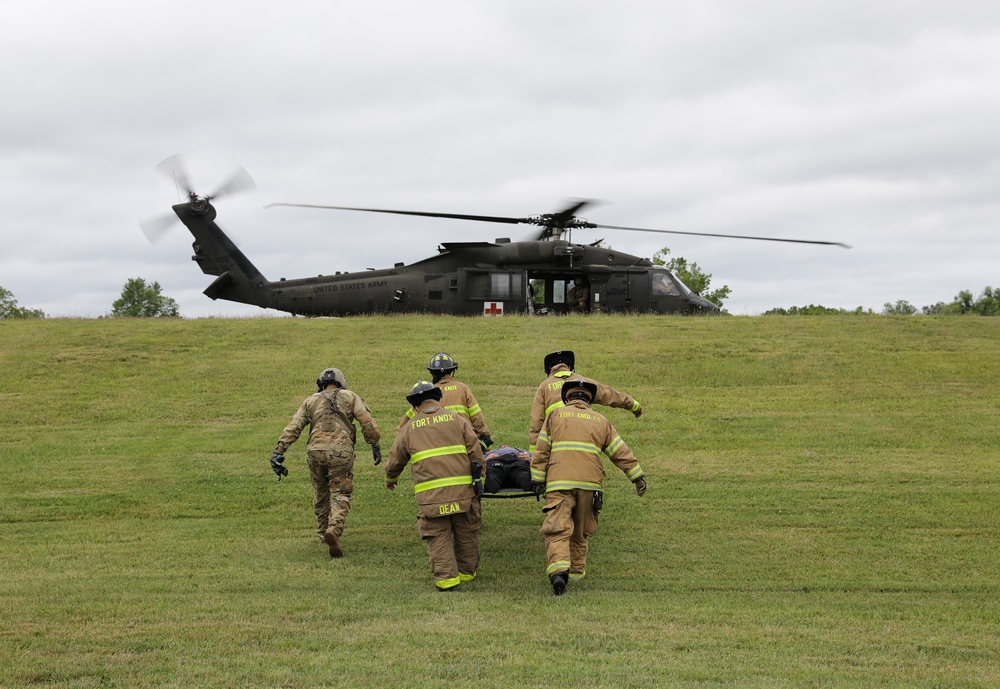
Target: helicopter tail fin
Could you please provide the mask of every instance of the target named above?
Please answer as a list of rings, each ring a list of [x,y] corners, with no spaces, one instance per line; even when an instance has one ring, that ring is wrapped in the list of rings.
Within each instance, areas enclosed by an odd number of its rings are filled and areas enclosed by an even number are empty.
[[[212,299],[221,299],[267,307],[270,302],[270,291],[269,282],[215,222],[216,212],[211,204],[200,198],[172,207],[175,212],[194,237],[192,260],[196,262],[205,274],[218,276],[203,293]]]

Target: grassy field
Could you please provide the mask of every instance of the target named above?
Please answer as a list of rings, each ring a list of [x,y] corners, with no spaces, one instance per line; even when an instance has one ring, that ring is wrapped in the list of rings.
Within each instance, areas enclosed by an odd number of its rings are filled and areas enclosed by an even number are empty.
[[[593,317],[474,319],[412,316],[327,320],[47,320],[0,324],[0,687],[997,687],[1000,676],[1000,319],[911,317]],[[304,438],[287,453],[291,475],[279,485],[266,462],[280,432],[325,366],[337,365],[372,408],[388,449],[408,391],[435,352],[446,349],[460,362],[458,377],[473,386],[498,442],[525,444],[528,412],[545,352],[574,348],[580,371],[636,395],[648,412],[640,419],[615,409],[606,412],[649,473],[650,492],[641,500],[610,462],[600,529],[592,541],[587,579],[556,598],[545,581],[539,505],[532,499],[485,502],[480,577],[453,595],[436,593],[416,527],[408,472],[392,494],[362,446],[342,560],[333,561],[315,540]]]

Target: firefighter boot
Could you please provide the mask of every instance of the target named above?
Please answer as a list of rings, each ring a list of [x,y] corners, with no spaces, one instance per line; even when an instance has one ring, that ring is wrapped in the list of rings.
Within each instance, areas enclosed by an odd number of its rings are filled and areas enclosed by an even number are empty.
[[[562,571],[554,574],[550,577],[554,595],[563,595],[566,591],[568,580],[568,575],[566,571]]]

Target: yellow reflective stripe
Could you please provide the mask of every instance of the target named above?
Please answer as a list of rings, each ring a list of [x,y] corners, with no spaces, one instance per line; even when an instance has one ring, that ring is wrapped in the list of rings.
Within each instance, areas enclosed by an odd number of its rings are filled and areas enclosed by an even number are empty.
[[[394,484],[398,482],[398,476],[394,478],[391,478],[387,477],[386,479],[386,483],[389,484]]]
[[[551,439],[548,433],[543,431],[538,435],[537,441],[544,442],[548,444],[551,443]]]
[[[577,573],[570,572],[569,577],[571,581],[577,581],[582,580],[586,575],[586,571]]]
[[[634,481],[643,476],[644,474],[642,467],[638,465],[630,471],[629,471],[627,475],[630,480]]]
[[[440,589],[449,589],[459,585],[461,582],[460,576],[456,576],[456,577],[440,580],[436,582],[436,586]]]
[[[468,485],[472,486],[473,480],[470,474],[463,476],[456,476],[422,482],[414,486],[414,494],[434,489],[451,486]]]
[[[456,454],[466,454],[467,450],[466,445],[453,445],[434,448],[415,453],[411,457],[411,463],[416,463],[424,459],[434,457]]]
[[[553,574],[563,571],[567,571],[569,568],[571,563],[568,561],[557,561],[548,565],[546,571],[547,575],[551,576]]]
[[[546,471],[541,470],[533,468],[531,468],[530,471],[531,478],[533,482],[544,482],[546,475]]]
[[[411,419],[415,416],[416,412],[414,408],[412,406],[406,413],[407,418]]]
[[[470,417],[475,415],[481,412],[481,408],[479,404],[477,404],[472,407],[467,408],[467,412]]]
[[[461,582],[466,582],[474,580],[476,577],[476,573],[468,574],[462,573],[460,572],[458,576]]]
[[[560,371],[553,374],[555,377],[564,378],[571,376],[573,373],[573,371],[567,371],[569,370],[565,371]]]
[[[467,417],[471,417],[470,409],[463,405],[450,405],[445,407],[446,409],[455,413],[463,415]]]
[[[624,442],[620,436],[616,436],[616,437],[608,447],[605,453],[610,456],[614,454]]]
[[[534,454],[534,453],[536,449],[536,445],[530,444],[529,445],[528,452],[532,454]]]
[[[637,400],[634,400],[634,404],[631,410],[633,412],[637,411],[640,407],[641,406]]]
[[[579,451],[594,454],[600,454],[600,449],[594,444],[581,441],[558,441],[552,444],[551,450],[553,453],[561,451]]]
[[[554,410],[565,406],[565,403],[560,400],[546,408],[545,415],[547,416]]]
[[[592,482],[565,480],[559,480],[555,481],[551,481],[546,484],[546,492],[565,490],[572,490],[577,489],[597,491],[601,489],[601,484]]]

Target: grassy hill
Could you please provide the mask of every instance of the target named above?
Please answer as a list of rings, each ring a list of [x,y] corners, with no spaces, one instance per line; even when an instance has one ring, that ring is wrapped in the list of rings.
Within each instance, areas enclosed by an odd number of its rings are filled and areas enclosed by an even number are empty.
[[[592,317],[474,319],[411,316],[326,320],[49,320],[0,323],[0,687],[996,687],[1000,676],[1000,319],[909,317],[750,318]],[[642,500],[609,461],[605,509],[591,547],[587,579],[554,598],[544,575],[539,504],[530,499],[485,502],[480,578],[450,596],[435,592],[417,527],[408,471],[396,493],[387,492],[365,446],[361,447],[343,560],[332,561],[315,539],[304,438],[288,452],[289,478],[277,484],[267,460],[282,429],[325,366],[339,366],[373,411],[388,449],[407,394],[433,353],[445,349],[460,362],[458,376],[476,391],[497,442],[525,445],[528,412],[544,354],[559,347],[576,350],[579,371],[635,395],[648,411],[640,420],[615,409],[606,413],[649,472],[650,490]]]

